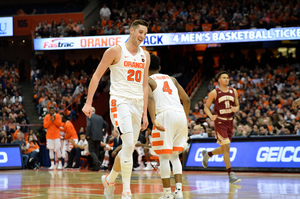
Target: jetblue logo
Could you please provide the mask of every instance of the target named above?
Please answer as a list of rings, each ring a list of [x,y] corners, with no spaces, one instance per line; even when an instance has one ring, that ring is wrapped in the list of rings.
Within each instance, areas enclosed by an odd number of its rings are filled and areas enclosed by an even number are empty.
[[[257,153],[256,160],[258,162],[300,162],[300,146],[296,147],[291,146],[287,146],[285,147],[260,147]]]
[[[212,151],[216,148],[198,148],[198,149],[195,155],[195,161],[198,162],[202,162],[203,158],[202,153],[203,150]],[[207,161],[212,162],[223,162],[223,155],[214,155]],[[235,147],[231,147],[230,150],[230,161],[232,162],[234,161],[237,154],[237,148]]]
[[[6,152],[0,152],[0,164],[3,163],[7,163],[8,161],[8,156]]]

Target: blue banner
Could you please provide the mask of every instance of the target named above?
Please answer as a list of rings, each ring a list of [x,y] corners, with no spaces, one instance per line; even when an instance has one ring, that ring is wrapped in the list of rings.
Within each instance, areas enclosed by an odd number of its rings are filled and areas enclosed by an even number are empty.
[[[229,43],[244,42],[278,41],[285,40],[296,40],[300,39],[300,27],[291,27],[287,28],[274,28],[269,30],[263,29],[232,30],[222,31],[208,31],[196,32],[174,33],[162,33],[152,34],[154,33],[147,34],[141,46],[159,46],[174,45],[209,44]],[[125,43],[128,39],[130,35],[105,35],[103,36],[96,36],[74,37],[48,38],[38,38],[34,39],[34,50],[53,50],[76,49],[106,48],[114,46],[120,43]]]
[[[7,144],[9,145],[1,145],[0,148],[0,168],[18,167],[22,168],[22,155],[20,149],[21,148],[17,145],[11,145]]]
[[[0,37],[14,36],[13,35],[13,17],[0,17]]]
[[[247,167],[270,168],[300,168],[300,141],[260,141],[258,142],[232,142],[230,150],[230,159],[232,167]],[[186,167],[202,167],[202,159],[203,161],[202,152],[204,150],[211,151],[220,146],[215,143],[192,143],[189,154],[188,159],[187,157]],[[224,167],[223,155],[214,155],[209,159],[208,164],[209,167]]]

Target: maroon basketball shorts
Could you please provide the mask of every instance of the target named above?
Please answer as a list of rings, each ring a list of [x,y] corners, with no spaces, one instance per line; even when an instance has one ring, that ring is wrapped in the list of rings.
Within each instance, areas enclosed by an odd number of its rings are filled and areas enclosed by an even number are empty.
[[[228,144],[231,142],[233,134],[233,118],[227,118],[217,117],[217,119],[215,121],[215,128],[217,143],[221,145]]]

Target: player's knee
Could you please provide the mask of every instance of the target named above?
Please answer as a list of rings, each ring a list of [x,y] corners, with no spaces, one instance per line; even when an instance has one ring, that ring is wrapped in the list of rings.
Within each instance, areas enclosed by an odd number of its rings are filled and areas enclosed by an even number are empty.
[[[127,141],[125,144],[123,141],[122,147],[123,151],[126,151],[126,153],[132,154],[132,153],[134,149],[134,142],[132,141]],[[123,152],[122,156],[124,154]]]

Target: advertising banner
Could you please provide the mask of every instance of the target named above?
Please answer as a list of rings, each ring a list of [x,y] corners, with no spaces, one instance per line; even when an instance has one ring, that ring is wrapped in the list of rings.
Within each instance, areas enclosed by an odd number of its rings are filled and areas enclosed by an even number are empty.
[[[256,142],[232,142],[230,150],[230,159],[232,167],[244,167],[267,168],[300,168],[300,141],[258,141]],[[215,143],[192,143],[190,149],[186,164],[186,167],[202,167],[202,159],[203,161],[202,152],[204,150],[211,151],[220,146]],[[214,155],[209,159],[208,164],[209,167],[224,167],[223,155]]]
[[[0,37],[14,36],[13,35],[13,17],[0,17]]]
[[[178,33],[167,33],[147,34],[146,37],[141,46],[155,46],[178,45],[207,44],[225,43],[248,42],[276,41],[287,40],[296,40],[300,39],[300,27],[292,27],[288,28],[276,28],[268,30],[264,29],[233,30],[223,31],[194,32]],[[34,40],[34,50],[55,50],[78,49],[104,48],[108,48],[119,43],[125,43],[128,39],[130,35],[112,35],[108,36],[97,36],[75,37],[47,38],[39,38]]]
[[[4,145],[0,144],[0,170],[3,169],[21,169],[22,167],[22,156],[20,146],[15,144],[6,144]]]

